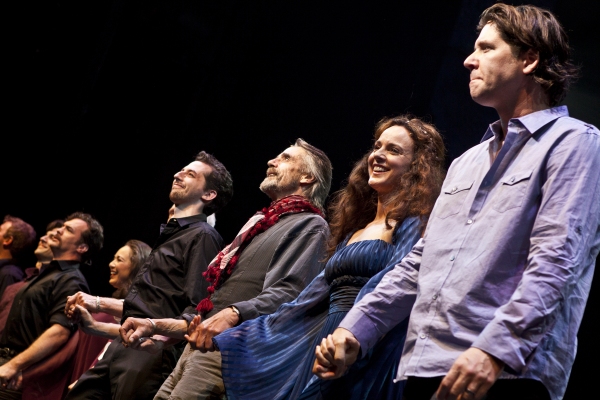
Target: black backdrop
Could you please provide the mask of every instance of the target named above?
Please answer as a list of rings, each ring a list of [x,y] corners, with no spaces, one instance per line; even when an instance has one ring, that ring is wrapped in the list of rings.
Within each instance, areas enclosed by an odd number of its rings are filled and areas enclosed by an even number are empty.
[[[448,163],[480,139],[488,123],[497,118],[493,110],[476,105],[468,95],[468,72],[461,64],[473,47],[478,14],[494,1],[482,0],[341,2],[337,1],[242,1],[86,0],[52,2],[32,1],[12,2],[5,6],[4,89],[3,170],[0,215],[11,214],[30,222],[41,235],[47,222],[75,211],[90,212],[103,223],[106,236],[104,251],[86,271],[92,292],[110,295],[107,265],[115,251],[131,237],[152,244],[170,206],[168,195],[173,174],[189,162],[200,149],[212,153],[226,165],[234,177],[235,195],[230,204],[218,215],[216,228],[228,242],[250,215],[269,201],[258,189],[268,161],[300,136],[328,153],[334,166],[333,191],[339,188],[354,162],[370,147],[374,124],[382,117],[409,112],[434,122],[444,135],[448,150]],[[600,63],[596,46],[600,37],[593,0],[548,0],[524,2],[551,8],[566,27],[583,74],[565,101],[574,117],[598,125]],[[575,399],[590,382],[597,350],[592,341],[591,314],[598,301],[593,290],[580,333],[580,349],[565,399]]]

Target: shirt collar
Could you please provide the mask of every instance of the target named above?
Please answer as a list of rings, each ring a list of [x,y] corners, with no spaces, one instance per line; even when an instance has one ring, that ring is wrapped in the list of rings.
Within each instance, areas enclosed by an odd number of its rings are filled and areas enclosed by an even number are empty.
[[[208,217],[204,214],[199,214],[191,216],[178,218],[174,217],[170,219],[166,225],[165,223],[161,224],[160,231],[162,232],[166,226],[170,225],[174,227],[174,226],[178,226],[181,228],[183,228],[194,223],[201,222],[206,222]]]
[[[69,260],[52,260],[48,266],[49,267],[53,266],[57,266],[63,271],[71,269],[75,269],[79,268],[80,262],[81,261]]]
[[[554,107],[531,113],[518,118],[514,118],[509,121],[517,121],[531,134],[533,134],[544,126],[558,118],[562,117],[569,116],[567,106],[562,106]],[[490,124],[481,141],[481,143],[493,137],[497,137],[501,130],[500,120]]]

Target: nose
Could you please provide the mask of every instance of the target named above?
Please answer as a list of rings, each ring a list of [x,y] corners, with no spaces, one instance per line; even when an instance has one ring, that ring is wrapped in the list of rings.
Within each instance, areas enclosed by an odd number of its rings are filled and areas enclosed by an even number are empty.
[[[473,52],[466,58],[463,64],[467,69],[472,70],[475,68],[476,62],[474,55],[474,52]]]
[[[113,267],[115,263],[115,262],[114,258],[109,264],[109,266]]]
[[[182,175],[183,171],[178,171],[178,172],[174,174],[174,179],[178,180],[182,180],[181,177],[181,173]]]
[[[272,159],[267,162],[268,166],[271,167],[277,167],[278,163],[278,158],[274,158],[276,159]]]

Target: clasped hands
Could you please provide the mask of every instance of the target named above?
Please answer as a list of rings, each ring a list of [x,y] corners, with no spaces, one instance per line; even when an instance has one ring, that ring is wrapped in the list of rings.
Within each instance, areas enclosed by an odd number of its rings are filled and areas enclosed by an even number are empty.
[[[477,348],[471,347],[461,354],[454,363],[449,371],[443,379],[436,393],[437,400],[477,400],[482,399],[501,373],[504,367],[504,363],[491,355]],[[322,379],[336,379],[343,375],[356,360],[360,351],[360,344],[351,332],[343,328],[337,328],[333,333],[324,338],[316,348],[315,353],[316,357],[313,367],[313,373]]]
[[[205,321],[199,316],[194,317],[187,328],[187,334],[183,335],[193,349],[203,352],[211,351],[215,350],[212,338],[225,330],[230,328],[236,325],[239,318],[235,312],[230,308],[226,308]],[[162,349],[170,339],[164,336],[155,335],[154,327],[148,319],[131,317],[126,319],[119,330],[122,340],[124,346],[151,352],[156,352]],[[173,332],[175,336],[181,337],[182,332]]]

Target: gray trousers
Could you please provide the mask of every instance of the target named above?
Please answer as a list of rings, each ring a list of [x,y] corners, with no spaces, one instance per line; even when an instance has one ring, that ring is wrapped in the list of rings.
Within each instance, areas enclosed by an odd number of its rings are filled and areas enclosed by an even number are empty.
[[[176,400],[206,399],[213,400],[226,398],[224,386],[221,373],[221,353],[216,351],[204,353],[192,349],[188,343],[175,368],[161,386],[154,399],[165,400],[169,399]]]

